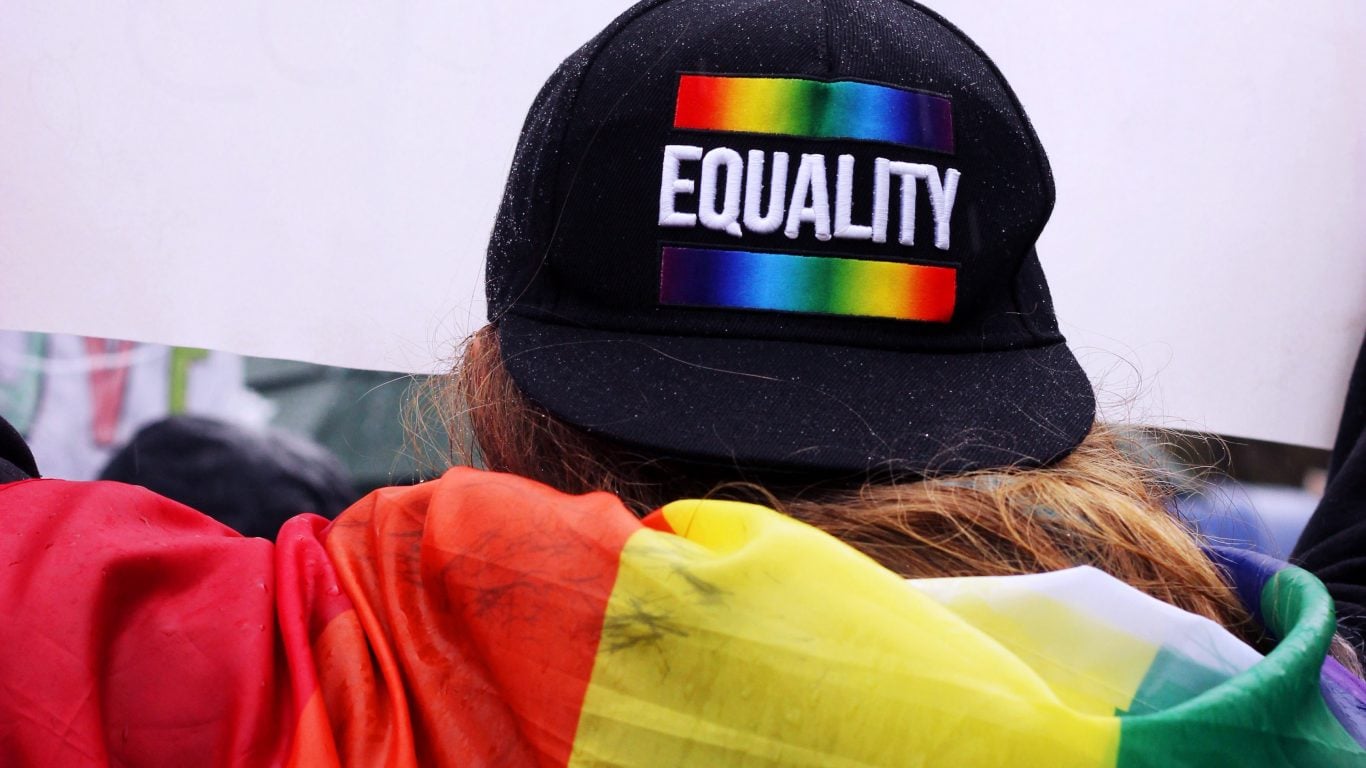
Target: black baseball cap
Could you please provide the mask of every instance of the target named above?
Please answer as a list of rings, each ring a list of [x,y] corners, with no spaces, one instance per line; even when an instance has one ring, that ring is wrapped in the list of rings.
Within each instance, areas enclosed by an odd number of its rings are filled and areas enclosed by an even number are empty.
[[[630,9],[563,63],[537,96],[525,123],[487,255],[487,296],[507,370],[528,399],[582,430],[662,457],[803,471],[934,473],[1053,462],[1070,452],[1089,431],[1096,410],[1091,385],[1061,336],[1034,244],[1051,212],[1055,193],[1047,159],[1022,108],[996,67],[973,42],[937,14],[904,0],[647,0]]]

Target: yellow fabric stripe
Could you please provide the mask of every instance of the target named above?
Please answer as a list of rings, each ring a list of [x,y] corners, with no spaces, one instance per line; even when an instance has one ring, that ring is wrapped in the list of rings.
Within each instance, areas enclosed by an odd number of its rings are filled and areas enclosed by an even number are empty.
[[[943,605],[974,626],[990,635],[1048,681],[1052,690],[1069,706],[1080,711],[1096,714],[1109,714],[1117,710],[1128,711],[1160,647],[1127,632],[1100,624],[1090,615],[1043,594],[1011,602],[1008,611],[977,594],[965,592]],[[1059,643],[1059,638],[1078,638],[1076,643]],[[1056,655],[1065,648],[1066,657]],[[1115,663],[1116,659],[1126,660],[1124,664]]]
[[[994,640],[855,551],[820,532],[761,507],[736,503],[689,501],[666,506],[663,514],[680,537],[645,529],[633,535],[624,549],[569,766],[712,766],[1029,765],[1107,767],[1115,764],[1120,721],[1071,709],[1030,667]]]

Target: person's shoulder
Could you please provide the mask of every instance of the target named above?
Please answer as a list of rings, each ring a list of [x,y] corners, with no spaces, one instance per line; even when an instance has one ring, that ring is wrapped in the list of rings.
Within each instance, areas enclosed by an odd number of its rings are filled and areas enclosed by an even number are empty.
[[[32,535],[56,536],[63,531],[75,533],[84,542],[101,542],[105,545],[124,540],[134,542],[158,540],[168,542],[178,536],[243,538],[241,534],[211,517],[181,503],[140,486],[113,481],[84,481],[27,477],[0,485],[0,513],[9,531],[24,531]]]
[[[615,495],[603,491],[579,495],[566,493],[537,481],[516,475],[467,467],[453,467],[438,478],[414,485],[376,489],[341,514],[332,524],[332,537],[344,531],[366,530],[367,537],[379,533],[401,536],[468,536],[471,530],[486,528],[529,535],[570,528],[597,532],[591,535],[623,535],[640,527],[639,521]]]

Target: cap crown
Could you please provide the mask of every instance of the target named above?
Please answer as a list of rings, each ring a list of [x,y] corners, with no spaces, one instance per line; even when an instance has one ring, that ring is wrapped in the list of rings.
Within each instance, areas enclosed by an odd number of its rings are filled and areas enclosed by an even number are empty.
[[[566,61],[538,95],[524,129],[490,246],[487,285],[491,319],[507,313],[607,330],[793,340],[918,351],[984,351],[1054,343],[1061,340],[1033,245],[1053,205],[1053,185],[1045,156],[1017,100],[987,56],[948,23],[920,6],[893,0],[653,0],[635,6]]]

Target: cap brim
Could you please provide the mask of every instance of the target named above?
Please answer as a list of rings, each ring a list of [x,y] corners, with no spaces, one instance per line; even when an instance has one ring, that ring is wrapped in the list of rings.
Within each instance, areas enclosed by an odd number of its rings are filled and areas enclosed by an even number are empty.
[[[1037,466],[1057,461],[1081,442],[1093,424],[1096,403],[1089,381],[1065,343],[1005,351],[934,354],[900,352],[784,341],[655,335],[584,329],[509,315],[498,321],[501,351],[508,370],[525,395],[557,417],[589,432],[669,457],[749,466],[848,472],[892,470],[923,475],[1018,465]]]

